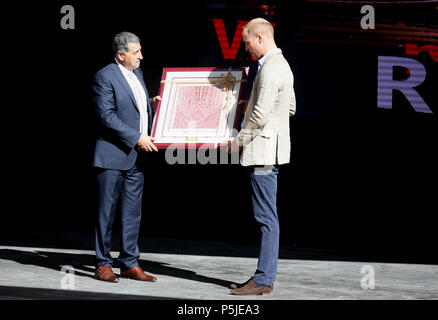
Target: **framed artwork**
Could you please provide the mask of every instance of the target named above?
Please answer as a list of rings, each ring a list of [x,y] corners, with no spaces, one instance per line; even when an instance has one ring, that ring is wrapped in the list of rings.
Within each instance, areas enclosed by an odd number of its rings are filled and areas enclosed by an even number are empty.
[[[227,144],[228,139],[237,135],[239,124],[240,106],[238,102],[243,96],[249,67],[224,69],[220,68],[164,68],[159,93],[162,99],[158,105],[153,124],[151,135],[155,138],[154,143],[158,148],[166,148],[170,147],[179,148],[217,148]]]

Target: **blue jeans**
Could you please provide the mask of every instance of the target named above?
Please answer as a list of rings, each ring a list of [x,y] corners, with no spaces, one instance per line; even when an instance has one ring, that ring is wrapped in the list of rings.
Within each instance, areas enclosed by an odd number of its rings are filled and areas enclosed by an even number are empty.
[[[279,248],[279,222],[277,212],[277,182],[279,166],[276,165],[272,166],[255,166],[249,167],[249,176],[251,188],[251,197],[253,210],[255,219],[260,224],[261,230],[261,241],[257,269],[253,278],[257,285],[272,285],[276,278],[277,267]]]

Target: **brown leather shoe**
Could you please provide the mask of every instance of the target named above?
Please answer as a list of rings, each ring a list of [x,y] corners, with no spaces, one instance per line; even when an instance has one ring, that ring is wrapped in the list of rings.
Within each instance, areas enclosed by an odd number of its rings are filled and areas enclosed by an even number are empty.
[[[231,290],[231,294],[236,295],[268,295],[272,293],[273,291],[273,286],[262,285],[262,286],[257,287],[255,282],[251,279],[247,284],[239,288],[238,288]]]
[[[145,273],[139,265],[137,265],[137,266],[127,270],[123,269],[121,271],[121,277],[133,279],[143,281],[148,281],[153,282],[157,281],[157,277],[151,276]]]
[[[234,283],[231,283],[230,286],[231,289],[236,289],[241,288],[246,285],[252,280],[253,280],[253,277],[252,277],[246,281],[246,282],[238,284]],[[272,285],[272,291],[274,288],[274,282]]]
[[[95,278],[99,280],[111,282],[119,282],[119,278],[115,275],[110,266],[99,266],[95,271]]]
[[[238,284],[234,283],[231,283],[230,286],[231,289],[237,289],[242,287],[249,283],[253,278],[252,276],[251,278],[246,281],[246,282]]]

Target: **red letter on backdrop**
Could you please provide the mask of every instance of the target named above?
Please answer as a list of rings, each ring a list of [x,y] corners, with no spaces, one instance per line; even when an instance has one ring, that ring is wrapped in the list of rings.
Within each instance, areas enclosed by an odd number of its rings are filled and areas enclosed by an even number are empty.
[[[418,55],[419,53],[424,51],[429,53],[430,57],[437,62],[438,62],[438,46],[434,45],[425,45],[419,48],[417,44],[405,44],[405,54],[412,55]]]
[[[225,59],[235,59],[242,40],[242,32],[243,26],[249,21],[239,21],[234,36],[231,46],[229,44],[228,39],[225,28],[223,19],[213,19],[213,21],[218,38],[223,55]]]
[[[249,21],[239,21],[237,26],[231,46],[229,44],[228,39],[225,28],[223,19],[212,19],[213,21],[223,55],[225,59],[236,59],[237,55],[242,39],[242,32],[243,28]],[[271,22],[273,28],[275,28],[275,22]],[[250,53],[252,61],[256,61],[251,54]]]

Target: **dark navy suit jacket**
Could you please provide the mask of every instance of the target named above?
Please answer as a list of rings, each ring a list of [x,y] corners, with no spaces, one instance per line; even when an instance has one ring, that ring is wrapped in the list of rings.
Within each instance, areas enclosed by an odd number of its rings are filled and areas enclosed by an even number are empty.
[[[139,130],[140,124],[140,114],[132,91],[129,85],[116,62],[106,66],[95,74],[93,82],[93,98],[97,119],[97,132],[95,149],[93,162],[93,166],[101,168],[110,169],[126,170],[130,169],[135,165],[138,154],[135,147],[141,135]],[[148,135],[151,131],[153,116],[149,95],[143,79],[142,71],[138,68],[133,71],[140,81],[145,91],[147,99],[148,122]]]

